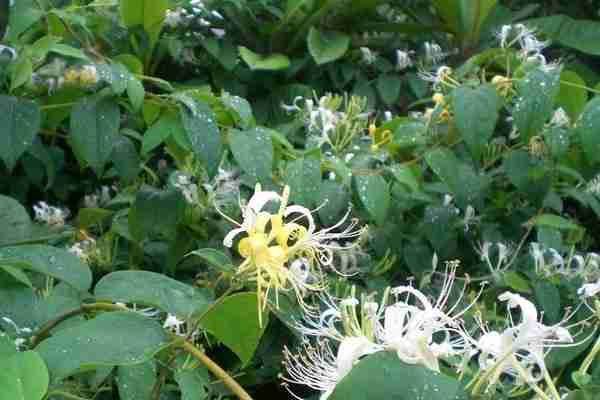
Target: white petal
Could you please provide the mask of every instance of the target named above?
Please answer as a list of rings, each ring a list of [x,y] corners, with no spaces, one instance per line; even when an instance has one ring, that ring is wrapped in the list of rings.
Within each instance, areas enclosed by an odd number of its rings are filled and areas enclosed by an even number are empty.
[[[524,323],[531,322],[537,322],[538,315],[537,310],[534,304],[528,300],[517,294],[509,292],[505,292],[497,298],[501,301],[508,301],[508,307],[511,308],[519,307],[521,310],[522,319]]]
[[[232,230],[224,237],[223,242],[224,246],[231,248],[233,244],[233,239],[238,235],[247,231],[246,230],[245,228],[236,228]]]
[[[254,211],[255,213],[259,213],[266,204],[271,201],[281,201],[281,196],[275,192],[271,191],[259,191],[254,193],[254,194],[250,199],[248,203],[247,207]]]

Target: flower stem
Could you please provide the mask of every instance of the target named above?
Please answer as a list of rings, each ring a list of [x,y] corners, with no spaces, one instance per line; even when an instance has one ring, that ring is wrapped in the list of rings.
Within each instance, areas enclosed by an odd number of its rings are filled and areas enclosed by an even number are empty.
[[[187,341],[181,342],[181,347],[201,362],[218,378],[241,400],[253,400],[251,396],[224,370],[204,353],[191,343]]]
[[[580,367],[579,372],[583,374],[586,374],[593,361],[600,350],[600,336],[599,336],[594,345],[592,349],[587,355]]]

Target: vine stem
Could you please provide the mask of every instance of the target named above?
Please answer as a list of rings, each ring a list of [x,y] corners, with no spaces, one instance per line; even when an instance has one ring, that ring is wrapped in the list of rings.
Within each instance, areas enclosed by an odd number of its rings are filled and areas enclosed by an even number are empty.
[[[241,400],[253,400],[251,396],[224,370],[203,352],[187,340],[181,342],[181,347],[197,359],[203,364],[218,378]]]
[[[78,396],[71,393],[60,390],[53,390],[48,393],[47,398],[51,396],[58,396],[71,400],[89,400],[89,399]]]

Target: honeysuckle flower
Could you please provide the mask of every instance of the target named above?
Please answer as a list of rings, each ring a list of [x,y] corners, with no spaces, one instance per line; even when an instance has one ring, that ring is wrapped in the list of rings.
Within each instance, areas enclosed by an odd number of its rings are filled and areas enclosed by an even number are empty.
[[[96,241],[92,238],[89,237],[81,241],[75,243],[66,250],[73,254],[83,261],[88,263],[98,254],[98,250],[96,247]]]
[[[35,214],[35,219],[41,222],[43,222],[52,227],[60,227],[64,226],[66,217],[68,216],[68,210],[60,209],[60,208],[49,205],[45,202],[42,201],[33,206]]]
[[[163,328],[166,329],[170,330],[176,334],[178,336],[185,336],[184,326],[186,322],[181,320],[176,317],[176,316],[172,314],[168,314],[163,324]]]
[[[283,364],[288,374],[281,377],[286,383],[304,385],[321,392],[319,400],[327,400],[334,390],[336,386],[351,370],[361,357],[371,354],[380,350],[363,337],[347,337],[340,343],[336,354],[327,340],[319,340],[316,345],[311,345],[307,340],[303,345],[299,354],[293,354],[286,347],[283,352],[284,358]],[[299,397],[292,393],[295,398]]]
[[[405,51],[401,50],[397,49],[399,50],[396,50],[396,69],[400,71],[413,66],[413,63],[411,59],[411,55],[410,52]]]
[[[594,283],[589,283],[582,285],[580,289],[578,289],[578,295],[583,296],[581,297],[587,298],[595,296],[599,293],[600,293],[600,279]]]
[[[308,336],[331,339],[340,342],[349,337],[363,337],[375,346],[378,338],[378,334],[381,329],[380,322],[384,312],[384,304],[387,298],[387,290],[384,294],[381,305],[365,297],[360,301],[353,296],[354,288],[351,296],[341,299],[335,298],[325,293],[320,296],[325,308],[321,313],[306,313],[302,322],[296,322],[295,328],[304,336]]]
[[[6,52],[10,55],[10,59],[14,61],[17,57],[17,53],[15,49],[11,47],[4,45],[0,45],[0,55],[5,52]]]
[[[272,191],[262,191],[260,184],[257,184],[253,195],[245,206],[240,204],[243,219],[240,224],[217,209],[223,217],[237,226],[224,237],[223,244],[227,247],[232,247],[234,239],[241,235],[246,235],[238,243],[238,252],[244,259],[237,271],[237,275],[248,281],[257,283],[259,317],[262,322],[261,314],[266,304],[264,300],[272,289],[275,293],[275,300],[278,305],[278,292],[292,290],[303,308],[308,309],[302,298],[306,291],[322,291],[326,286],[322,277],[322,266],[330,266],[333,256],[333,250],[349,248],[330,243],[337,240],[348,240],[359,236],[363,230],[355,230],[358,221],[353,220],[346,225],[350,211],[335,225],[318,231],[311,210],[299,205],[288,205],[290,190],[286,185],[281,195]],[[272,214],[263,209],[270,203],[279,203],[278,211]],[[298,223],[302,221],[307,224],[307,227]],[[301,264],[293,263],[301,259]],[[300,265],[305,269],[301,272]]]
[[[461,326],[461,318],[472,306],[474,302],[459,312],[455,312],[464,296],[467,285],[464,285],[455,304],[449,307],[447,305],[453,286],[458,263],[452,262],[447,264],[440,294],[433,304],[422,292],[411,286],[402,286],[392,289],[392,294],[399,300],[385,309],[384,322],[379,334],[379,338],[385,349],[395,350],[401,361],[411,364],[420,364],[435,371],[439,371],[439,358],[444,358],[465,353],[469,347],[469,339]]]
[[[198,186],[192,182],[191,177],[183,173],[177,173],[173,182],[173,186],[180,191],[187,203],[192,204],[196,204],[199,202],[198,191]]]
[[[442,88],[442,84],[449,84],[454,85],[456,82],[451,78],[452,70],[449,66],[440,66],[434,73],[427,71],[420,71],[418,74],[419,78],[425,81],[433,84],[433,89],[440,92]]]
[[[508,313],[508,326],[503,332],[489,331],[480,323],[483,334],[474,344],[480,352],[478,357],[480,368],[486,372],[480,379],[490,385],[496,383],[502,375],[506,374],[515,378],[515,385],[525,384],[534,385],[543,378],[546,370],[544,357],[552,347],[563,347],[573,343],[573,338],[567,328],[562,326],[568,318],[555,325],[547,326],[540,321],[535,305],[520,295],[506,291],[497,298],[501,301],[506,302]],[[511,315],[511,309],[520,309],[520,321],[516,324]]]
[[[497,274],[506,270],[509,266],[509,258],[512,253],[511,248],[507,245],[503,243],[499,242],[494,243],[486,241],[479,244],[479,249],[477,249],[478,252],[482,261],[484,261],[492,274]],[[495,264],[492,262],[490,254],[491,249],[495,247],[496,249],[496,260]]]
[[[362,56],[362,60],[365,64],[369,65],[373,64],[376,60],[377,58],[377,54],[372,51],[367,47],[360,47],[360,51]]]
[[[551,126],[560,127],[567,127],[569,126],[571,122],[569,117],[566,112],[562,107],[558,107],[560,108],[556,109],[551,119],[550,124]]]
[[[598,174],[592,179],[587,183],[585,190],[586,192],[597,196],[600,197],[600,174]]]
[[[444,59],[448,55],[442,49],[440,45],[434,42],[424,42],[425,54],[425,58],[427,62],[433,64],[437,64]]]

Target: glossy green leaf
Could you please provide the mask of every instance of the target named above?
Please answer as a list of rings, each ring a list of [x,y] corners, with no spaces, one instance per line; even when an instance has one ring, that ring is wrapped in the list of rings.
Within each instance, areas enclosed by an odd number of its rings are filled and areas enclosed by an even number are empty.
[[[455,90],[452,97],[454,104],[455,120],[457,129],[471,152],[475,158],[480,158],[482,153],[493,134],[498,117],[498,98],[495,88],[489,85],[484,85],[474,89],[463,86]]]
[[[189,255],[193,255],[198,257],[202,259],[205,263],[212,267],[222,271],[231,272],[235,271],[235,267],[230,257],[218,250],[210,248],[203,248],[191,252]]]
[[[543,214],[533,218],[532,223],[536,226],[540,226],[554,228],[561,230],[573,230],[580,229],[579,225],[563,217],[557,215],[549,214]]]
[[[222,138],[217,123],[216,115],[206,103],[199,101],[194,101],[180,107],[180,114],[187,137],[192,146],[192,150],[196,157],[206,163],[207,170],[210,176],[215,176],[223,153],[223,147]]]
[[[124,182],[132,182],[137,176],[141,168],[141,161],[136,147],[131,139],[124,135],[120,134],[115,138],[113,150],[111,158],[114,166],[119,175]]]
[[[231,295],[221,300],[210,308],[201,320],[202,326],[224,344],[228,347],[239,357],[243,364],[247,364],[252,358],[264,331],[268,323],[268,314],[263,313],[262,320],[262,329],[259,325],[257,297],[257,293],[248,292]]]
[[[120,0],[120,9],[122,18],[125,26],[129,28],[141,25],[150,37],[152,43],[156,42],[161,31],[169,4],[169,0]]]
[[[147,154],[152,150],[160,145],[175,131],[183,132],[184,130],[183,126],[177,114],[169,113],[165,113],[144,133],[142,144],[142,154]]]
[[[271,135],[268,129],[259,127],[245,131],[231,130],[229,136],[229,145],[234,156],[240,167],[249,175],[258,182],[266,183],[271,181],[273,161],[273,148]]]
[[[31,101],[25,100],[21,100],[15,97],[0,95],[0,114],[4,116],[4,121],[0,126],[0,156],[9,170],[13,169],[17,161],[32,144],[40,128],[41,116],[39,108],[37,104]]]
[[[0,245],[4,245],[27,239],[31,236],[31,220],[25,208],[16,200],[10,197],[0,195],[0,221],[3,221],[0,225]]]
[[[422,366],[406,364],[399,360],[395,352],[378,352],[363,359],[357,364],[352,369],[337,385],[328,400],[385,400],[389,399],[400,400],[413,400],[417,399],[436,400],[461,400],[467,398],[458,380],[430,370]]]
[[[394,104],[399,98],[401,93],[402,85],[402,81],[399,77],[389,74],[384,74],[379,77],[376,84],[379,95],[384,103],[389,106]]]
[[[168,337],[160,325],[156,322],[138,313],[127,311],[119,311],[105,313],[72,327],[60,331],[42,342],[37,349],[47,365],[54,382],[75,373],[80,370],[97,366],[108,366],[133,365],[142,363],[150,359],[160,350],[168,344]]]
[[[117,368],[117,372],[116,381],[120,400],[152,400],[153,389],[157,379],[156,374],[156,363],[152,360],[140,364],[132,365],[122,365]]]
[[[321,181],[321,164],[320,153],[313,153],[288,163],[285,172],[285,183],[290,186],[291,194],[290,198],[294,202],[310,208],[315,207],[320,195]]]
[[[50,276],[62,281],[81,291],[85,291],[89,289],[91,285],[92,279],[91,271],[87,265],[81,262],[79,258],[65,250],[53,246],[31,244],[27,245],[0,248],[0,262],[6,263]]]
[[[282,54],[272,54],[265,56],[255,53],[246,47],[240,46],[239,48],[239,52],[242,59],[252,70],[280,70],[290,68],[290,61],[288,57]]]
[[[9,19],[7,37],[8,41],[14,41],[24,32],[43,17],[45,13],[40,9],[39,4],[34,0],[21,0],[19,1],[15,1],[9,11]]]
[[[584,80],[575,72],[567,70],[561,72],[561,80],[560,89],[556,99],[556,105],[561,107],[565,110],[572,121],[575,121],[583,110],[588,100],[588,94],[585,88],[586,84]]]
[[[527,20],[527,25],[538,29],[554,42],[556,42],[564,46],[570,47],[589,54],[596,55],[600,55],[600,22],[591,20],[574,19],[566,15],[553,15],[551,16]]]
[[[590,162],[600,163],[600,97],[596,97],[588,102],[583,111],[577,124],[575,131],[581,142],[584,153]]]
[[[112,153],[114,144],[118,136],[120,121],[120,112],[118,104],[113,98],[105,97],[86,97],[77,103],[73,108],[71,116],[71,129],[70,134],[72,145],[74,150],[82,160],[88,163],[98,176],[101,176],[105,165],[108,161]]]
[[[387,183],[383,177],[379,175],[354,175],[354,183],[355,189],[362,204],[374,221],[381,225],[384,224],[390,207],[391,199]]]
[[[516,101],[513,112],[514,123],[520,134],[520,139],[526,143],[533,136],[540,134],[545,124],[552,115],[554,108],[554,101],[560,88],[560,68],[555,68],[548,71],[540,69],[535,69],[526,74],[525,77],[517,81],[516,88],[519,96]]]
[[[205,295],[192,286],[157,273],[148,271],[117,271],[104,276],[98,283],[94,290],[95,296],[100,299],[105,299],[117,302],[140,304],[158,308],[168,313],[176,315],[181,319],[186,319],[194,315],[200,314],[209,306],[209,301]]]
[[[210,384],[206,368],[200,367],[198,368],[182,368],[175,371],[174,378],[179,386],[182,395],[180,400],[203,400],[208,398],[208,393],[207,388]]]
[[[132,235],[140,241],[149,236],[154,235],[162,235],[168,238],[173,236],[177,225],[182,220],[185,209],[185,201],[181,193],[175,190],[158,190],[148,186],[144,186],[138,192],[134,203],[129,214],[129,229]]]
[[[1,360],[2,364],[0,371],[0,400],[42,400],[46,393],[49,383],[49,378],[48,371],[44,362],[37,352],[31,351],[19,353],[5,359]]]
[[[127,92],[130,102],[132,106],[135,111],[140,111],[143,105],[143,101],[145,96],[145,91],[144,87],[140,81],[140,80],[134,77],[130,77],[127,82]]]
[[[336,60],[344,56],[348,49],[350,44],[350,37],[342,32],[330,31],[321,31],[311,26],[307,38],[308,49],[311,55],[317,64],[325,64]]]

